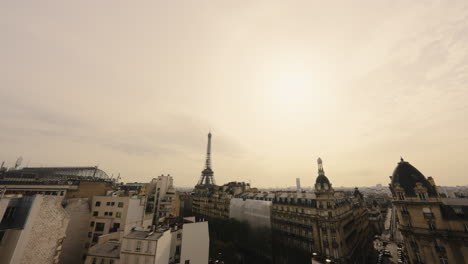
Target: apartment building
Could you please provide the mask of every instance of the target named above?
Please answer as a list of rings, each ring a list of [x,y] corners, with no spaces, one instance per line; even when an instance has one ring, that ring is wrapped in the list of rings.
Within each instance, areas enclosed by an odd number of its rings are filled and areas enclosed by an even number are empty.
[[[160,218],[168,216],[178,216],[179,214],[180,203],[178,195],[173,184],[173,180],[172,176],[168,175],[161,175],[151,181],[145,188],[148,198],[147,203],[148,203],[147,210],[154,213],[154,217],[153,224],[157,224]]]
[[[239,182],[230,182],[221,186],[213,185],[200,185],[196,186],[192,199],[192,206],[193,214],[200,218],[211,218],[211,217],[224,219],[228,219],[230,215],[230,205],[231,199],[239,195],[248,191],[256,192],[256,189],[251,189],[249,183]]]
[[[409,257],[409,263],[414,264],[420,263],[431,264],[467,263],[468,255],[468,199],[464,198],[445,198],[439,191],[434,179],[431,177],[426,177],[417,169],[408,162],[402,159],[397,165],[391,177],[390,189],[393,197],[392,205],[396,208],[398,221],[398,228],[402,234],[403,238]]]
[[[115,193],[107,196],[94,196],[91,205],[91,214],[88,227],[88,240],[86,247],[94,245],[98,240],[99,236],[115,232],[122,231],[127,234],[131,229],[136,227],[141,228],[150,228],[152,224],[153,213],[145,211],[146,203],[146,198],[136,196],[132,197],[126,196],[117,196]]]
[[[351,196],[342,192],[334,190],[331,183],[324,172],[320,157],[318,161],[319,168],[316,180],[314,193],[298,192],[290,192],[278,193],[273,201],[272,212],[272,227],[274,242],[274,249],[280,250],[291,248],[301,251],[309,260],[313,255],[318,259],[328,260],[334,263],[365,263],[367,254],[367,249],[371,248],[372,237],[367,208],[363,196],[357,188]],[[283,257],[288,260],[287,254]]]

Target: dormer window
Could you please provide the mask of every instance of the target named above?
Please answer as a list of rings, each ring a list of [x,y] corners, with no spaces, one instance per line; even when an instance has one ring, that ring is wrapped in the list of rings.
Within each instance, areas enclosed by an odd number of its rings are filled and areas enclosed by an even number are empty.
[[[422,193],[418,193],[418,196],[420,200],[426,200],[426,193],[420,192]]]
[[[327,190],[329,189],[328,183],[327,185],[325,182],[324,187],[324,189]]]
[[[399,200],[404,200],[405,199],[404,194],[403,192],[398,192],[397,195]]]

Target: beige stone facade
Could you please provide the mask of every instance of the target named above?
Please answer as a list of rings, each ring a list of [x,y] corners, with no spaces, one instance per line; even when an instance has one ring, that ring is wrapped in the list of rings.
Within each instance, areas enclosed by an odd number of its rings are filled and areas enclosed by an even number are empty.
[[[371,247],[372,236],[368,211],[362,195],[357,189],[350,195],[334,190],[331,183],[325,175],[321,166],[321,160],[319,160],[319,175],[316,181],[314,193],[299,192],[279,193],[273,201],[272,216],[272,225],[275,242],[279,242],[283,246],[298,249],[309,254],[309,256],[315,255],[319,258],[328,259],[336,263],[365,263],[368,251]]]
[[[66,230],[70,219],[68,215],[61,205],[62,201],[62,197],[56,196],[50,196],[37,195],[33,196],[20,198],[4,198],[0,199],[0,215],[2,219],[2,223],[0,245],[0,264],[28,264],[32,263],[43,264],[49,264],[58,263]],[[7,225],[10,220],[11,226]],[[19,199],[14,201],[11,199]]]

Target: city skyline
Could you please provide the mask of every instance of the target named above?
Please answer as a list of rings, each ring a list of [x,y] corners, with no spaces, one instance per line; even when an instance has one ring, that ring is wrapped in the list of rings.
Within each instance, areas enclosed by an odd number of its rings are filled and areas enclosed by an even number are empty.
[[[300,178],[302,186],[312,186],[317,175],[316,158],[322,157],[326,175],[335,186],[371,186],[379,183],[386,187],[401,155],[426,176],[434,176],[438,185],[466,185],[468,136],[467,58],[468,6],[464,1],[406,2],[362,1],[362,5],[303,1],[288,3],[277,1],[236,2],[222,1],[200,3],[149,1],[138,3],[81,1],[77,3],[27,1],[0,3],[0,26],[5,33],[1,35],[0,106],[0,160],[11,168],[18,156],[24,156],[23,166],[98,166],[110,174],[120,174],[124,182],[145,182],[162,174],[172,174],[178,186],[194,186],[199,179],[205,161],[206,135],[211,129],[213,136],[212,156],[214,176],[218,184],[234,181],[250,181],[253,187],[295,186],[295,178]]]

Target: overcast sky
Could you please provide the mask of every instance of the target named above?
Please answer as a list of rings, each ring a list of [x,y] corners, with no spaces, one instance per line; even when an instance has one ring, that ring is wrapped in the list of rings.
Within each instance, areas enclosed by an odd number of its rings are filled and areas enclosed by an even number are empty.
[[[427,176],[434,176],[438,185],[467,185],[468,163],[468,5],[466,1],[274,1],[270,0],[212,1],[14,1],[0,0],[0,159],[11,167],[19,155],[24,157],[23,166],[98,166],[109,174],[121,173],[122,180],[145,182],[162,173],[173,175],[176,186],[194,186],[203,168],[208,130],[213,132],[213,167],[217,184],[233,181],[250,181],[253,186],[266,187],[293,186],[298,176],[304,186],[312,186],[317,175],[317,157],[323,158],[325,172],[334,186],[386,185],[401,155]]]

